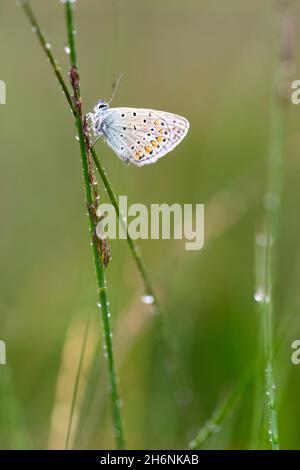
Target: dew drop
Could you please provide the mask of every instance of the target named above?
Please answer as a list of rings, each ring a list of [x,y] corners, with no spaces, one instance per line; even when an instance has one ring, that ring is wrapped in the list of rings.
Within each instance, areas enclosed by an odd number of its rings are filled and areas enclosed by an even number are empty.
[[[264,295],[262,289],[258,289],[254,294],[254,297],[255,301],[259,303],[263,301],[264,299]]]
[[[216,424],[211,423],[210,425],[209,423],[209,426],[210,430],[214,433],[218,433],[220,429],[220,426]]]
[[[265,233],[260,233],[259,235],[258,233],[255,239],[257,245],[263,248],[266,248],[268,245],[268,235]]]
[[[70,51],[70,47],[66,45],[64,48],[65,53],[68,55],[70,55],[71,49]]]
[[[45,45],[45,48],[48,50],[50,50],[52,47],[51,43],[47,42]]]
[[[254,294],[254,299],[257,303],[261,303],[268,304],[270,303],[270,296],[265,294],[263,289],[262,288],[258,288]]]
[[[141,297],[141,301],[145,304],[150,305],[154,303],[154,297],[151,295],[144,295]]]

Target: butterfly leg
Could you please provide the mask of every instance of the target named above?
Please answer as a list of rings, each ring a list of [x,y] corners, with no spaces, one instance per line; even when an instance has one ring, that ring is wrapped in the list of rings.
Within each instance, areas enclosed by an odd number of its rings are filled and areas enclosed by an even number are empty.
[[[90,146],[93,147],[99,139],[100,138],[103,136],[103,133],[102,133],[97,130],[96,129],[96,124],[97,120],[94,113],[87,113],[86,116],[86,120],[87,120],[89,124],[88,128],[88,132],[91,139],[91,130],[96,138],[93,142],[92,141]]]
[[[95,118],[93,113],[87,113],[85,116],[86,120],[88,124],[88,129],[89,133],[93,128],[94,131],[95,127]]]
[[[94,114],[95,113],[90,113],[90,112],[86,114],[86,119],[92,123],[92,125],[93,125],[95,121]]]
[[[99,134],[93,142],[92,141],[90,146],[93,147],[96,143],[103,135],[102,133],[100,136]]]

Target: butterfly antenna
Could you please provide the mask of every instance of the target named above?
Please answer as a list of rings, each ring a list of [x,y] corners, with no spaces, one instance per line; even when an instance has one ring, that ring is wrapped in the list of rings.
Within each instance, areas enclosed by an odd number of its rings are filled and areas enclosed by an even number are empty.
[[[114,87],[113,93],[109,101],[108,100],[108,104],[110,104],[114,98],[119,85],[120,80],[123,78],[123,74],[121,74],[118,79],[116,84],[113,84],[113,89]]]

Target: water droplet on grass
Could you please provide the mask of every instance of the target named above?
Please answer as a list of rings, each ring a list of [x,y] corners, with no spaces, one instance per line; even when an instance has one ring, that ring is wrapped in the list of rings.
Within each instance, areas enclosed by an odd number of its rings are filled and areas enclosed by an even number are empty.
[[[218,433],[220,429],[220,426],[216,424],[211,423],[210,425],[209,423],[209,427],[213,433]]]
[[[264,290],[261,288],[258,288],[254,294],[254,300],[259,303],[269,304],[270,302],[270,297],[269,295],[265,295]]]
[[[258,289],[254,294],[254,297],[255,301],[259,303],[259,302],[263,302],[264,298],[264,294],[262,289]]]
[[[269,241],[268,239],[268,235],[265,233],[261,233],[257,235],[255,240],[257,245],[263,248],[266,248],[268,246],[268,242],[272,241],[271,240],[271,236]]]
[[[145,304],[150,305],[154,303],[154,297],[151,295],[144,295],[141,297],[141,301]]]

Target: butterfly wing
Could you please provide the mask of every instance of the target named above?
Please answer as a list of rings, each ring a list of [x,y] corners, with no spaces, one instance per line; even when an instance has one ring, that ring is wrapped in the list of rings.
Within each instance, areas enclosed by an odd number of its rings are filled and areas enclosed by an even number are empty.
[[[106,115],[102,127],[104,136],[108,144],[121,159],[126,162],[130,162],[138,166],[154,163],[161,157],[177,146],[186,135],[189,128],[189,122],[184,117],[166,112],[147,109],[125,108],[112,108],[107,110]]]

